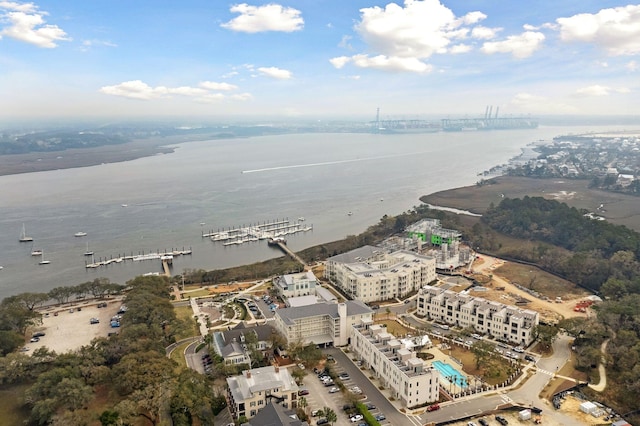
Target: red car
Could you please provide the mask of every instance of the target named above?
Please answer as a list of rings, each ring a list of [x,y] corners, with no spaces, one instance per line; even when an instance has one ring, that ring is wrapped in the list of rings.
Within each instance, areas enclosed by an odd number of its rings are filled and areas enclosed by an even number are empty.
[[[437,404],[433,404],[427,407],[427,411],[430,412],[435,411],[440,409],[440,408],[439,404],[435,403]]]

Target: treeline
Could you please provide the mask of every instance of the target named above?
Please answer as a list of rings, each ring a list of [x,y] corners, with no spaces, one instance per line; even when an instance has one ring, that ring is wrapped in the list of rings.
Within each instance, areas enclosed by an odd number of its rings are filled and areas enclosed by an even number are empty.
[[[176,425],[207,424],[212,425],[214,414],[224,406],[224,396],[214,394],[208,378],[187,368],[181,368],[165,354],[165,347],[175,342],[176,336],[192,326],[188,320],[178,321],[169,298],[169,283],[166,277],[137,277],[127,283],[127,293],[123,301],[128,308],[121,321],[122,326],[116,335],[94,339],[90,344],[70,353],[59,354],[40,347],[29,356],[17,351],[0,358],[0,385],[28,386],[24,396],[25,409],[29,414],[28,423],[34,425],[90,425],[99,421],[103,425],[137,424],[140,417],[155,425],[167,420]]]
[[[511,253],[516,257],[522,260],[536,263],[548,271],[564,277],[594,291],[598,291],[620,264],[620,253],[631,253],[635,259],[640,253],[640,234],[626,227],[584,217],[585,212],[554,200],[549,200],[539,197],[525,197],[521,199],[504,199],[496,206],[492,205],[482,217],[482,222],[499,232],[519,239],[544,243],[533,250]],[[556,250],[548,244],[565,250]]]
[[[96,132],[62,131],[52,131],[50,132],[37,132],[29,133],[17,136],[13,136],[0,134],[0,155],[9,154],[22,154],[32,152],[40,152],[61,151],[74,148],[86,148],[127,143],[129,139],[119,135]]]

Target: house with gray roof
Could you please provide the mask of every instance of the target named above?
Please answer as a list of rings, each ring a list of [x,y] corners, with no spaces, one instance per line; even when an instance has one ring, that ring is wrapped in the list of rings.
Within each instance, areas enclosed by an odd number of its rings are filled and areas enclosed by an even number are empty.
[[[261,409],[265,408],[270,402],[281,404],[283,408],[296,409],[297,405],[299,388],[294,379],[286,368],[281,368],[277,366],[268,366],[260,368],[245,370],[239,375],[227,378],[229,407],[235,420],[243,416],[249,419],[255,417]]]
[[[280,405],[272,402],[269,402],[266,407],[258,411],[258,413],[249,421],[240,426],[308,426],[309,424],[305,421],[300,420],[292,410],[287,410]]]
[[[246,364],[251,365],[250,349],[246,343],[255,342],[256,349],[263,351],[271,346],[271,335],[277,331],[270,325],[261,325],[249,327],[245,323],[241,323],[231,330],[219,331],[213,332],[213,347],[216,353],[222,357],[227,365]]]

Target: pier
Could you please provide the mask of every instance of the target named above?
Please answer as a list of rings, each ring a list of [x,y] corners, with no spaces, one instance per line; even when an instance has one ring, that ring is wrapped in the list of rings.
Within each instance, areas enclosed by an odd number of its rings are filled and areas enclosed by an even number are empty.
[[[85,267],[89,269],[93,269],[109,265],[115,263],[121,263],[127,261],[135,261],[160,260],[162,264],[164,273],[166,276],[170,276],[170,266],[172,263],[174,257],[184,255],[192,255],[192,248],[186,249],[175,250],[160,252],[152,252],[144,254],[144,253],[136,255],[124,255],[97,261],[92,257],[92,263],[86,263]]]
[[[312,231],[313,226],[304,224],[304,218],[300,218],[295,222],[290,222],[289,219],[276,220],[253,225],[239,227],[235,227],[215,232],[202,233],[202,238],[209,238],[213,241],[221,241],[225,246],[242,244],[267,239],[271,239],[302,232]]]
[[[306,268],[307,265],[302,258],[301,258],[295,253],[288,248],[286,244],[286,240],[280,237],[281,238],[273,238],[268,240],[269,246],[277,247],[283,252],[294,260],[298,262]]]

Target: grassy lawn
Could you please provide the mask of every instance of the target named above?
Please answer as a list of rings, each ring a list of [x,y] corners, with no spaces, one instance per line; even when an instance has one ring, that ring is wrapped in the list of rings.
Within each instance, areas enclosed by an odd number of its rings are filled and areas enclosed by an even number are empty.
[[[380,320],[376,319],[375,322],[377,324],[384,324],[386,327],[388,332],[392,334],[397,337],[401,337],[412,332],[413,331],[409,329],[398,323],[397,321],[389,319]]]
[[[477,369],[476,366],[475,358],[472,352],[453,344],[451,350],[443,351],[447,353],[451,352],[451,355],[462,362],[463,366],[463,370],[467,375],[482,377],[484,381],[491,385],[502,383],[508,378],[509,372],[513,367],[511,363],[502,357],[497,356],[493,358],[493,367],[489,369]],[[459,366],[452,361],[454,367],[459,368]]]
[[[3,419],[0,423],[10,425],[17,425],[24,424],[29,417],[29,409],[24,409],[21,403],[24,392],[29,388],[29,385],[20,385],[18,386],[4,386],[0,387],[0,411]]]
[[[196,325],[195,321],[193,317],[193,309],[189,306],[174,306],[174,310],[178,319],[183,320],[188,320],[192,327],[190,331],[185,331],[184,335],[177,336],[178,340],[199,334],[199,331]]]
[[[206,289],[198,289],[196,290],[188,290],[184,292],[182,292],[184,298],[195,297],[203,297],[210,296],[211,294],[210,290]]]
[[[186,342],[182,344],[178,346],[177,346],[171,354],[171,359],[175,361],[179,366],[183,368],[187,368],[186,359],[185,361],[184,352],[185,348],[192,343]]]

